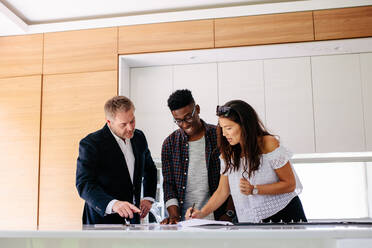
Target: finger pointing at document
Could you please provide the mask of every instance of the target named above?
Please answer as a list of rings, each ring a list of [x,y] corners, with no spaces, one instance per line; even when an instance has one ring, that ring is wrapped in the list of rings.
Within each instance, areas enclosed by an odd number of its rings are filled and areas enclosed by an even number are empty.
[[[142,211],[139,209],[134,205],[126,201],[118,201],[113,205],[112,210],[120,215],[121,217],[130,218],[132,219],[134,213],[139,213]]]

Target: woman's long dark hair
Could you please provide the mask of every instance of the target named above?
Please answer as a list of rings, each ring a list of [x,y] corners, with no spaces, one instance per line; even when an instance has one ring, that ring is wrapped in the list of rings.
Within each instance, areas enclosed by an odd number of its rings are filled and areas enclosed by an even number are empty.
[[[253,108],[247,103],[241,100],[232,100],[223,105],[222,110],[224,106],[226,111],[217,111],[217,115],[228,119],[238,124],[241,129],[241,143],[232,146],[222,134],[222,129],[219,125],[217,128],[217,142],[218,146],[226,165],[224,173],[230,170],[239,170],[241,157],[245,158],[245,162],[242,175],[245,179],[248,171],[248,179],[254,171],[258,170],[262,154],[261,147],[259,143],[260,138],[266,135],[271,135],[266,129]]]

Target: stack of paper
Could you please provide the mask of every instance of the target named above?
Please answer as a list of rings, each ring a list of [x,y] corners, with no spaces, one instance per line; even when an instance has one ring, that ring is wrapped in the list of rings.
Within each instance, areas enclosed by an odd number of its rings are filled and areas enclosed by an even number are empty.
[[[233,225],[233,223],[226,221],[217,221],[213,220],[199,219],[190,219],[188,220],[179,222],[178,225],[184,227],[200,226],[205,225]]]

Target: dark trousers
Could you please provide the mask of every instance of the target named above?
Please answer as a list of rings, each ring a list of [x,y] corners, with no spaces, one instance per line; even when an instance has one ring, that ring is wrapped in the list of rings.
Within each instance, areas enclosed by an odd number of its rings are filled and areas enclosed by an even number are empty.
[[[298,196],[296,196],[291,200],[285,208],[281,210],[277,213],[272,216],[262,220],[262,222],[267,223],[271,221],[272,222],[283,222],[287,223],[294,222],[298,222],[302,221],[303,222],[307,222],[307,220],[303,209],[302,204]]]

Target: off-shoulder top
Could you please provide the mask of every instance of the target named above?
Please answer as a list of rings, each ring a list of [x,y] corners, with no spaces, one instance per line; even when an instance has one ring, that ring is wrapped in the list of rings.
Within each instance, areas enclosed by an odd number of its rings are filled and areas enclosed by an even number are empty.
[[[263,219],[265,219],[275,214],[281,210],[296,196],[302,192],[302,185],[291,163],[291,165],[296,181],[296,187],[293,192],[275,195],[245,195],[240,192],[239,182],[242,177],[244,159],[240,161],[241,165],[238,171],[229,170],[223,175],[228,176],[228,178],[230,189],[239,222],[258,222]],[[289,162],[293,154],[281,144],[280,146],[270,153],[262,154],[259,169],[253,173],[251,177],[248,179],[252,185],[270,184],[280,181],[274,170],[280,168]],[[221,157],[221,174],[223,174],[226,166],[223,159]],[[246,173],[245,178],[248,178],[248,173]]]

